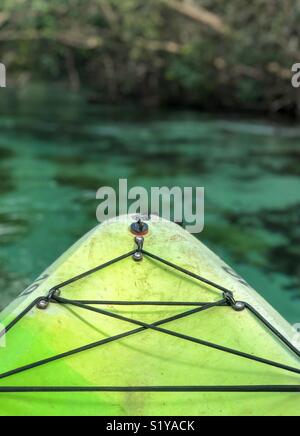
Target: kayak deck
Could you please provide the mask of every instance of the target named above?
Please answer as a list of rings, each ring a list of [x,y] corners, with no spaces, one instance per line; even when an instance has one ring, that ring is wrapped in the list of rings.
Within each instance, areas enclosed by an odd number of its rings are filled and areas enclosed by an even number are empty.
[[[295,393],[299,384],[299,358],[293,351],[292,330],[285,321],[224,263],[190,235],[172,223],[161,221],[151,223],[151,232],[145,239],[146,252],[142,262],[134,262],[131,256],[136,250],[133,237],[128,230],[130,217],[122,222],[110,222],[101,226],[82,240],[42,276],[47,278],[38,288],[20,298],[20,303],[12,305],[4,314],[6,327],[32,303],[55,287],[61,290],[61,295],[55,295],[46,310],[39,310],[34,306],[7,335],[8,347],[0,352],[2,373],[63,354],[63,358],[50,361],[0,379],[0,411],[5,414],[151,414],[165,415],[172,414],[299,414],[299,393]],[[223,290],[230,289],[238,300],[244,301],[255,311],[259,309],[263,317],[292,348],[291,350],[249,310],[235,311],[224,297]],[[281,367],[276,367],[254,359],[250,356],[279,363]],[[69,405],[76,397],[81,405],[80,412]],[[21,398],[26,398],[36,405],[34,412]],[[291,392],[271,392],[283,387]],[[73,354],[72,350],[83,347],[83,351]],[[295,368],[294,374],[282,367]],[[229,348],[240,354],[224,352]],[[208,344],[217,344],[218,348],[211,348]],[[36,404],[38,398],[48,400]],[[208,282],[199,281],[199,274]],[[28,392],[34,386],[36,393]],[[9,390],[15,390],[13,399]],[[121,257],[117,263],[110,261]],[[1,408],[7,400],[8,407]],[[84,275],[91,269],[93,274]],[[107,267],[98,269],[103,263]],[[86,348],[87,343],[95,346]],[[222,393],[204,392],[208,390]],[[175,269],[170,264],[180,267]]]

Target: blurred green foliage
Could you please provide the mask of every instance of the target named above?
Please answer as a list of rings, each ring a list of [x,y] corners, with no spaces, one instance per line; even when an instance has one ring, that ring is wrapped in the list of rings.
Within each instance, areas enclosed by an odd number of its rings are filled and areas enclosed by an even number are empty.
[[[300,114],[300,95],[291,85],[291,65],[300,61],[299,25],[300,21],[300,4],[292,0],[229,0],[225,2],[213,0],[2,0],[0,15],[0,45],[1,61],[5,63],[9,72],[9,79],[22,84],[35,80],[68,81],[73,88],[86,87],[93,89],[95,98],[116,101],[123,99],[137,99],[153,105],[160,104],[191,105],[206,109],[221,109],[250,110],[270,112],[285,112],[295,116]]]

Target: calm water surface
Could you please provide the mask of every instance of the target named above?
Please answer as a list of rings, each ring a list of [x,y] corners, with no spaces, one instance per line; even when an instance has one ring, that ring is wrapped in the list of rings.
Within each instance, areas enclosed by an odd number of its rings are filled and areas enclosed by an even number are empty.
[[[116,186],[119,178],[128,178],[130,185],[139,185],[148,188],[161,185],[202,186],[206,187],[206,227],[199,237],[236,269],[257,289],[292,323],[300,322],[300,130],[259,121],[248,120],[239,121],[189,112],[150,112],[130,107],[112,108],[88,103],[83,95],[73,95],[61,89],[39,87],[33,91],[24,90],[17,93],[1,89],[0,115],[0,307],[4,306],[21,291],[43,270],[83,234],[97,224],[95,216],[96,207],[95,192],[102,185]]]

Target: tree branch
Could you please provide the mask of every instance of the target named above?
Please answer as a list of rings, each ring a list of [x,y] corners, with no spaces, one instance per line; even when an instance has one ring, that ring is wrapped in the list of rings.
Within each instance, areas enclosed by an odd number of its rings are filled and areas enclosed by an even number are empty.
[[[173,54],[177,54],[181,52],[182,47],[181,45],[173,41],[152,41],[146,40],[139,38],[136,42],[137,46],[146,50],[154,51],[160,51],[169,53]]]
[[[0,27],[1,27],[9,20],[10,16],[8,13],[2,12],[0,14]]]
[[[61,33],[57,32],[52,32],[22,31],[17,32],[15,31],[2,31],[0,34],[0,41],[7,41],[30,40],[51,40],[56,41],[64,45],[75,48],[92,49],[98,48],[102,46],[102,39],[95,35],[91,34],[83,36],[82,32],[80,33],[76,31],[72,32]]]
[[[99,2],[99,6],[102,12],[102,13],[112,30],[116,30],[118,25],[118,20],[116,15],[113,9],[109,3],[105,0],[100,0]]]
[[[194,4],[190,2],[175,0],[162,0],[169,8],[174,10],[179,13],[197,22],[205,25],[211,28],[215,31],[220,34],[224,34],[229,33],[229,29],[223,22],[221,18],[217,15],[200,6]]]

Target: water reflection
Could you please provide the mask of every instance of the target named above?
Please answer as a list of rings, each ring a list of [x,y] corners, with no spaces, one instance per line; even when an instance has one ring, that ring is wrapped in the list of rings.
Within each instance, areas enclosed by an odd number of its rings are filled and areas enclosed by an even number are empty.
[[[127,107],[117,109],[88,104],[84,95],[76,95],[38,88],[34,92],[11,95],[11,90],[0,104],[0,253],[1,265],[0,274],[1,306],[5,304],[80,236],[96,224],[95,212],[97,205],[95,193],[100,186],[107,185],[117,187],[119,178],[129,178],[129,185],[152,186],[206,186],[206,228],[200,237],[242,274],[292,322],[299,322],[300,304],[300,272],[298,264],[300,253],[299,213],[300,199],[300,159],[299,144],[300,132],[293,127],[278,126],[262,122],[231,121],[190,112],[147,112]]]

